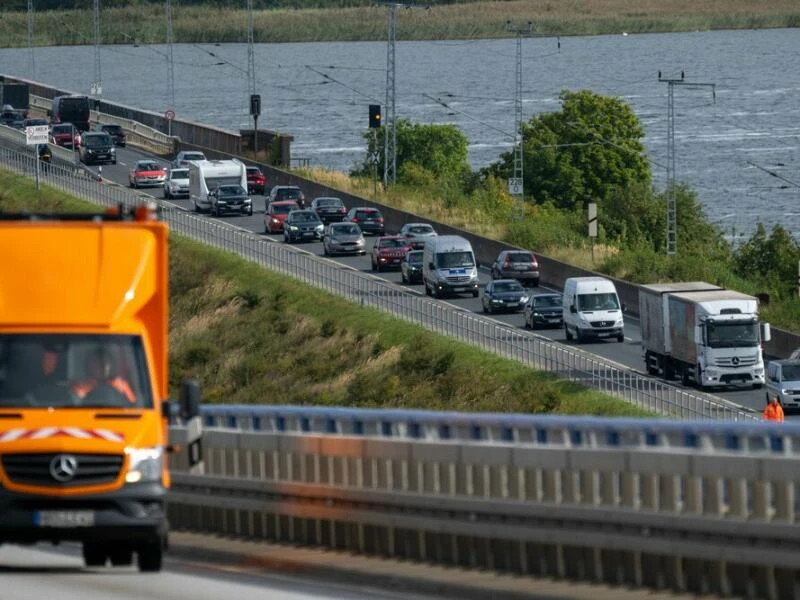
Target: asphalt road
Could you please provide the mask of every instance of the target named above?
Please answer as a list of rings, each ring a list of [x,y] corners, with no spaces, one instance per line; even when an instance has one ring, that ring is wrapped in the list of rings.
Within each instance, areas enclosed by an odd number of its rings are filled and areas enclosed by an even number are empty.
[[[135,567],[103,568],[85,568],[77,546],[64,546],[56,548],[45,546],[22,547],[7,545],[0,547],[0,577],[3,583],[2,597],[9,600],[26,600],[50,598],[61,600],[140,600],[144,599],[165,600],[216,600],[236,598],[251,600],[342,600],[397,600],[410,597],[408,593],[394,594],[387,591],[339,584],[304,581],[258,569],[217,565],[169,558],[165,558],[165,570],[156,574],[141,574]]]
[[[621,343],[611,340],[597,340],[580,344],[581,348],[644,374],[641,352],[641,340],[638,320],[626,316],[625,341]],[[231,226],[257,233],[277,243],[283,243],[282,235],[268,235],[264,233],[264,220],[265,200],[263,196],[254,196],[254,216],[225,216],[220,219]],[[128,173],[137,159],[154,157],[135,148],[118,149],[118,165],[103,165],[102,174],[104,179],[128,186]],[[765,402],[765,390],[729,387],[715,390],[715,395],[735,403],[752,409],[761,410]],[[448,303],[463,310],[482,314],[481,299],[465,295],[446,299]],[[337,257],[332,259],[348,267],[373,274],[368,251],[366,256]],[[509,314],[496,314],[490,317],[508,325],[524,329],[524,320],[521,313]],[[565,340],[563,329],[536,330],[538,334],[563,344],[576,346],[578,342]],[[323,255],[321,242],[295,244],[294,246],[317,256]],[[399,271],[383,271],[377,275],[391,282],[402,285]],[[187,199],[172,199],[171,203],[176,207],[185,210],[192,210],[192,203]],[[140,193],[163,198],[162,188],[140,188]],[[405,286],[423,295],[424,291],[422,284]],[[490,279],[487,272],[481,272],[481,284]],[[371,248],[374,238],[367,237],[367,247]],[[534,290],[548,291],[543,286]],[[683,387],[676,379],[675,387]],[[92,170],[97,171],[97,167],[93,165]],[[208,214],[202,217],[212,219]]]

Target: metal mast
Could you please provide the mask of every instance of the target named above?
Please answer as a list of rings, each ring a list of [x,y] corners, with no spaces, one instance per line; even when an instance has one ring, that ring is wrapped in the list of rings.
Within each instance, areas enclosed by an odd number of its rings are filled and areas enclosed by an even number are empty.
[[[100,23],[99,0],[94,0],[94,80],[91,86],[91,95],[97,97],[103,96],[102,95],[101,64],[100,59],[99,44],[100,46]]]
[[[171,0],[166,0],[166,10],[167,30],[166,34],[168,47],[167,51],[168,71],[168,87],[169,85],[168,95],[170,104],[170,108],[174,110],[175,106],[174,68],[173,55],[173,26],[172,7]]]
[[[33,81],[35,78],[35,56],[33,40],[34,32],[34,11],[33,0],[28,0],[28,40],[30,55],[30,76]]]
[[[386,128],[384,138],[384,175],[383,182],[385,187],[396,182],[396,104],[395,81],[396,68],[395,59],[396,24],[396,12],[397,4],[388,4],[388,33],[387,58],[386,97],[385,101],[387,112]]]
[[[685,81],[685,74],[682,70],[679,78],[663,78],[660,70],[658,76],[658,81],[668,83],[667,128],[668,146],[667,169],[667,222],[666,255],[671,256],[677,254],[677,213],[675,165],[675,136],[674,85],[684,85],[694,87],[710,87],[715,102],[715,83],[694,83]]]
[[[252,0],[247,0],[248,22],[247,42],[248,44],[248,63],[247,67],[248,85],[248,90],[250,97],[256,93],[256,79],[254,53],[254,30],[253,7]]]
[[[522,110],[522,37],[531,33],[532,29],[532,23],[528,22],[525,27],[514,27],[510,21],[506,22],[506,30],[516,34],[516,72],[515,103],[515,139],[513,173],[512,179],[509,183],[509,191],[514,198],[513,213],[515,219],[522,219],[524,215],[524,185],[523,162],[523,150],[522,127],[523,123]]]

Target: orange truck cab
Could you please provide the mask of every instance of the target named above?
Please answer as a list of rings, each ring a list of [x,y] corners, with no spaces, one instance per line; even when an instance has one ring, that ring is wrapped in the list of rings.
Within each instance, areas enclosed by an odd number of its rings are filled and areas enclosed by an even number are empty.
[[[98,214],[0,214],[0,334],[0,543],[81,542],[86,566],[131,565],[135,553],[140,571],[160,571],[167,542],[166,495],[170,484],[167,455],[177,450],[167,444],[170,415],[199,420],[199,387],[192,381],[182,383],[180,403],[168,400],[168,228],[148,206],[129,211],[121,208]]]

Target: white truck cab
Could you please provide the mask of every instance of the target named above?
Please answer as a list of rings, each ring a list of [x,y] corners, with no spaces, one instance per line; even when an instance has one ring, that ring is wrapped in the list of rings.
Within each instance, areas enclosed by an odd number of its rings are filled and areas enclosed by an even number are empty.
[[[566,339],[570,341],[574,337],[579,342],[592,338],[614,337],[620,342],[624,342],[624,328],[623,307],[620,302],[614,283],[605,277],[569,277],[565,282],[563,296],[563,315]]]

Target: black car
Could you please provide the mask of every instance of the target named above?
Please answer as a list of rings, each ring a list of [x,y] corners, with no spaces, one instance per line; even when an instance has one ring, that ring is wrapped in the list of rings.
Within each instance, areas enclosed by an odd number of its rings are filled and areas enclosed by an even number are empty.
[[[531,295],[524,307],[525,327],[529,329],[534,329],[538,327],[555,327],[559,328],[563,326],[563,318],[562,295],[558,293],[543,293]]]
[[[218,187],[208,195],[211,200],[211,212],[213,216],[219,216],[228,213],[235,213],[253,215],[252,201],[247,192],[241,185],[235,184],[226,184]]]
[[[528,295],[524,287],[516,279],[500,279],[489,281],[485,287],[482,302],[483,312],[487,313],[502,312],[516,312],[522,310],[528,299]]]
[[[290,185],[275,185],[271,190],[267,200],[267,204],[275,201],[286,200],[293,200],[297,202],[301,209],[305,208],[305,197],[302,191],[298,186]]]
[[[91,132],[83,134],[79,151],[80,160],[85,164],[100,163],[104,163],[117,164],[116,152],[112,138],[109,134],[101,132]]]
[[[339,197],[317,197],[312,202],[310,208],[315,211],[323,222],[326,223],[341,221],[344,219],[347,211],[343,202]]]
[[[324,225],[318,215],[312,210],[297,210],[290,212],[283,225],[284,241],[288,243],[293,243],[299,241],[317,241],[322,239],[324,230]]]
[[[422,283],[422,271],[424,250],[410,250],[404,256],[401,263],[401,277],[402,283]]]
[[[364,234],[368,233],[376,235],[383,235],[385,232],[384,218],[378,209],[370,207],[358,207],[350,209],[343,220],[350,222],[357,223]]]
[[[108,133],[111,137],[115,145],[121,147],[126,147],[126,134],[120,125],[112,124],[99,124],[95,127],[95,131]]]

